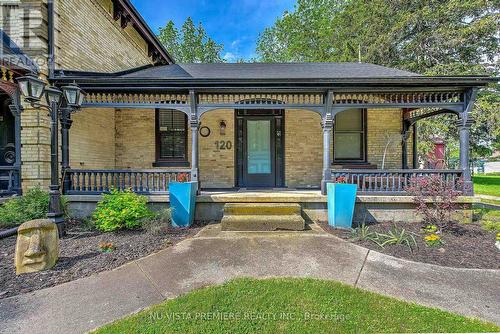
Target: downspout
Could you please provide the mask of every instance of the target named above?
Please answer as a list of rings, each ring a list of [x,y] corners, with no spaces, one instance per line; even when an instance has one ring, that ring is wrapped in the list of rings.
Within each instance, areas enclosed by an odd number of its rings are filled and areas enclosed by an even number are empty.
[[[49,81],[54,79],[55,71],[55,51],[54,53],[55,47],[54,34],[55,30],[54,23],[54,0],[48,0],[48,8],[47,6],[48,12],[48,73]]]

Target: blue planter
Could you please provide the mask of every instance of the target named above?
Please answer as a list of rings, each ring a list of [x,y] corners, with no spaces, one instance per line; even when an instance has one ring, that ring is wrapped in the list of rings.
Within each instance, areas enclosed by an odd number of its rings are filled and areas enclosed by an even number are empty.
[[[328,221],[329,225],[338,228],[352,228],[352,224],[357,188],[357,184],[327,183],[327,188]]]
[[[184,182],[180,183],[176,182],[169,183],[169,192],[172,221],[172,225],[175,227],[187,227],[191,226],[194,220],[195,207],[197,187],[197,182]]]

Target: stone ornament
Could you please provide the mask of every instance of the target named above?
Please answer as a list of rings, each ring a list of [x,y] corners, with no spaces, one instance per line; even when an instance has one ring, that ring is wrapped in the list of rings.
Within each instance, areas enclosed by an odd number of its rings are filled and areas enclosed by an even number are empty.
[[[40,271],[52,268],[57,262],[59,254],[59,239],[57,225],[50,220],[44,219],[39,219],[26,222],[19,226],[16,246],[15,257],[16,275],[20,274]]]

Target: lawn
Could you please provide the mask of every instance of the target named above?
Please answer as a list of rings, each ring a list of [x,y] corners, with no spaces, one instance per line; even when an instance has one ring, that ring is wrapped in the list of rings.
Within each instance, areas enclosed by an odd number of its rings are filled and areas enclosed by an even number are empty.
[[[97,333],[271,333],[327,333],[404,332],[489,332],[500,331],[500,327],[473,319],[467,318],[440,310],[408,303],[355,288],[335,282],[310,279],[271,279],[267,280],[237,279],[223,285],[201,289],[180,297],[163,303],[99,329]]]
[[[493,173],[487,174],[477,175],[473,176],[474,190],[475,193],[478,194],[488,195],[500,197],[500,173]]]

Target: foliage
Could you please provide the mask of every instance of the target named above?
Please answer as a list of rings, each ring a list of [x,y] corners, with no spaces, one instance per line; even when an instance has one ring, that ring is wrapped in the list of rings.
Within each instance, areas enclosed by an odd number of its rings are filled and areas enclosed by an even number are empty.
[[[352,235],[352,238],[356,240],[363,240],[361,241],[367,240],[371,240],[375,237],[375,233],[371,232],[370,231],[370,227],[364,223],[362,224],[351,231]]]
[[[425,226],[426,227],[422,228],[422,230],[424,233],[434,233],[438,231],[438,227],[435,225],[429,225]]]
[[[374,237],[370,239],[382,248],[388,245],[402,245],[407,247],[411,252],[415,246],[416,249],[417,245],[416,240],[412,234],[408,232],[403,228],[400,230],[395,226],[389,230],[388,233],[380,233],[376,232]]]
[[[0,205],[0,227],[16,226],[30,220],[37,219],[42,219],[47,217],[49,201],[49,193],[37,187],[29,190],[22,196],[16,197],[10,199],[2,205]],[[66,206],[66,201],[64,197],[61,197],[61,204],[64,210]]]
[[[177,182],[188,182],[189,180],[189,174],[187,173],[181,173],[177,175]]]
[[[155,213],[151,218],[144,220],[143,225],[144,229],[153,235],[159,235],[167,232],[170,226],[171,218],[171,210],[168,208]]]
[[[500,233],[499,231],[496,235],[496,241],[500,241]]]
[[[453,188],[449,182],[445,182],[439,175],[431,175],[412,178],[409,185],[405,190],[413,197],[413,201],[416,205],[416,211],[423,217],[423,222],[427,225],[435,225],[441,229],[447,228],[449,224],[453,222],[453,215],[459,207],[456,202],[461,193]]]
[[[426,307],[359,289],[337,282],[324,280],[280,278],[261,280],[240,278],[221,285],[203,288],[162,303],[98,329],[96,333],[282,333],[389,333],[412,332],[416,333],[429,332],[494,332],[500,330],[498,326],[433,308]]]
[[[116,247],[115,246],[112,242],[100,242],[99,244],[99,248],[101,252],[105,253],[109,253],[115,250]]]
[[[485,174],[481,175],[477,175],[473,176],[474,189],[475,193],[487,195],[500,197],[500,176]]]
[[[159,39],[176,61],[180,63],[210,63],[223,62],[221,52],[223,48],[223,44],[218,44],[211,38],[207,34],[201,23],[195,26],[191,18],[192,17],[188,17],[179,31],[171,19],[165,26],[160,28]]]
[[[103,199],[97,203],[97,207],[93,214],[93,218],[97,229],[106,232],[114,231],[120,229],[132,229],[141,227],[142,223],[142,220],[152,216],[152,212],[147,208],[147,198],[136,194],[129,190],[125,191],[112,190],[111,194],[103,194]]]
[[[265,29],[258,38],[257,53],[264,62],[316,61],[353,62],[360,60],[366,62],[417,72],[426,75],[452,75],[485,74],[495,76],[499,74],[498,49],[499,42],[498,23],[500,16],[500,6],[498,1],[486,0],[445,0],[441,1],[413,0],[298,0],[292,12],[286,12],[276,20],[273,26]],[[488,157],[494,149],[500,149],[500,90],[498,85],[491,85],[490,89],[481,90],[471,115],[476,121],[471,130],[471,158]],[[431,149],[432,136],[439,137],[447,142],[448,159],[458,158],[458,132],[455,124],[456,116],[445,115],[418,121],[419,154],[424,158]]]
[[[488,231],[495,231],[500,232],[500,221],[497,221],[485,220],[481,222],[481,224],[484,229]]]
[[[443,242],[440,236],[435,233],[433,233],[426,235],[424,238],[424,240],[427,246],[432,247],[434,247],[439,246],[443,244]]]

